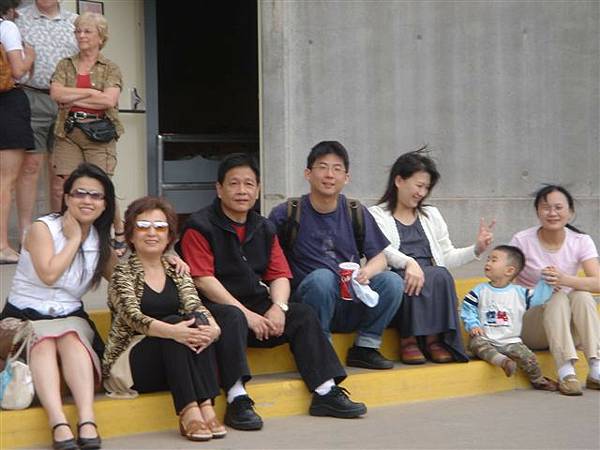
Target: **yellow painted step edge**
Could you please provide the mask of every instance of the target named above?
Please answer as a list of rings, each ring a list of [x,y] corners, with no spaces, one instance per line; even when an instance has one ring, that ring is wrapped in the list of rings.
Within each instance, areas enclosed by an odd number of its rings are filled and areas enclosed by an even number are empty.
[[[365,402],[369,408],[385,405],[487,394],[515,389],[530,388],[527,380],[522,374],[509,379],[505,377],[503,371],[482,361],[473,361],[466,364],[459,363],[410,367],[398,365],[397,369],[382,371],[354,370],[342,386],[350,390],[353,400]],[[144,394],[134,400],[117,400],[104,397],[95,402],[95,409],[101,435],[105,438],[154,431],[173,430],[173,438],[178,439],[176,432],[176,420],[170,395],[166,393]],[[256,403],[256,408],[263,418],[307,414],[311,396],[297,374],[284,374],[250,382],[247,387],[250,394]],[[39,445],[48,445],[51,440],[46,416],[41,407],[18,411],[0,411],[1,440],[0,449]],[[552,357],[546,352],[540,352],[538,357],[544,373],[554,375]],[[576,364],[580,380],[584,380],[588,370],[581,354],[582,359]],[[77,421],[74,405],[66,405],[65,409],[71,425]],[[219,396],[216,402],[217,413],[222,417],[224,413],[224,396]],[[541,392],[540,395],[555,395]]]

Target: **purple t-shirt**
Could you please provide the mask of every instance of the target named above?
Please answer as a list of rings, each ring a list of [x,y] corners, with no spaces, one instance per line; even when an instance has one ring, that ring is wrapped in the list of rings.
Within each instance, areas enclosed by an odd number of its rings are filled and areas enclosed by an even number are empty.
[[[319,268],[328,268],[338,274],[338,264],[342,262],[360,262],[360,257],[356,244],[351,220],[349,215],[345,196],[340,195],[337,208],[333,212],[322,214],[318,212],[312,207],[308,195],[303,195],[300,201],[300,218],[297,236],[292,250],[287,255],[294,277],[293,282],[296,287],[306,275]],[[380,253],[389,243],[366,208],[361,205],[364,218],[364,254],[368,260]],[[280,234],[285,228],[287,220],[287,203],[283,203],[273,208],[268,218],[274,222]]]

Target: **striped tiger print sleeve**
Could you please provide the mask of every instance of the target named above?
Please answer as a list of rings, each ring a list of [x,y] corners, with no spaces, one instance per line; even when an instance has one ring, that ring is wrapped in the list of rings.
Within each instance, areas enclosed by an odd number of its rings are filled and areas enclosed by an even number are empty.
[[[110,285],[111,297],[110,295],[111,306],[117,316],[127,324],[132,329],[141,334],[148,334],[148,330],[151,323],[154,319],[142,313],[140,307],[140,300],[136,292],[136,287],[137,277],[130,269],[129,265],[125,263],[117,266],[114,271],[111,280]]]

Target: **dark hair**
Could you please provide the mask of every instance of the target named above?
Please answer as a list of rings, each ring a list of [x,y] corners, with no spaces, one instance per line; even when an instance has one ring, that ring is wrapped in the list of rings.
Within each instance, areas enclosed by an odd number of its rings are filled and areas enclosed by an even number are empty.
[[[339,141],[321,141],[312,148],[307,158],[306,168],[311,169],[317,159],[323,156],[330,154],[336,155],[342,159],[345,167],[346,172],[349,171],[349,157],[346,149]]]
[[[19,7],[21,2],[21,0],[0,0],[0,16],[4,16],[10,9],[15,8],[15,9]]]
[[[417,208],[421,211],[424,201],[430,194],[440,178],[435,162],[427,156],[427,144],[417,150],[405,153],[398,157],[390,170],[386,191],[377,203],[386,203],[388,209],[393,212],[395,210],[397,201],[397,189],[395,183],[396,177],[399,176],[404,179],[407,179],[417,172],[423,171],[429,173],[431,179],[430,186],[428,193],[419,203]]]
[[[219,163],[217,181],[222,184],[228,171],[237,167],[249,167],[255,174],[257,182],[260,182],[260,173],[257,161],[252,155],[244,153],[234,153],[227,156]]]
[[[515,246],[509,245],[497,245],[492,251],[500,251],[506,254],[508,264],[512,266],[516,269],[515,277],[522,271],[525,266],[526,258],[522,250]]]
[[[99,239],[99,259],[92,278],[91,283],[92,288],[97,287],[108,263],[111,257],[110,234],[111,227],[115,216],[115,192],[113,183],[107,174],[99,167],[90,163],[81,163],[69,176],[64,182],[63,189],[64,194],[69,194],[76,180],[83,177],[88,177],[97,180],[103,186],[105,198],[104,197],[105,209],[99,217],[95,220],[93,224],[98,233]],[[63,195],[61,215],[68,209]]]
[[[166,199],[152,196],[146,196],[133,201],[126,209],[124,219],[124,233],[125,239],[131,251],[135,251],[132,241],[136,220],[139,215],[147,211],[156,210],[160,210],[165,214],[167,222],[169,226],[169,238],[168,247],[177,239],[177,224],[178,222],[177,215],[173,207]]]
[[[547,201],[547,197],[550,193],[555,192],[560,192],[566,197],[568,204],[570,210],[575,212],[574,201],[572,196],[567,189],[560,185],[548,184],[538,190],[535,194],[534,207],[537,213],[539,205],[542,201]],[[585,233],[574,226],[570,224],[566,224],[567,228],[575,232],[581,234]]]

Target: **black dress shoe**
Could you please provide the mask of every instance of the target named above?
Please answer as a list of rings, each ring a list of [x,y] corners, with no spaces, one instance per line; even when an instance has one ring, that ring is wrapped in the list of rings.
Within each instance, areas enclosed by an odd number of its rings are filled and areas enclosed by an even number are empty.
[[[364,403],[354,402],[348,397],[348,390],[335,386],[325,395],[320,395],[314,392],[309,412],[311,416],[330,416],[338,418],[354,418],[366,414],[367,409]]]
[[[99,435],[95,437],[91,438],[78,437],[77,442],[78,445],[81,450],[96,450],[101,448],[101,439]],[[85,421],[77,425],[78,433],[79,436],[80,429],[85,425],[90,425],[94,426],[97,431],[97,426],[95,422],[91,421]]]
[[[224,423],[228,426],[235,429],[247,431],[250,430],[259,430],[263,427],[263,422],[260,416],[255,411],[253,407],[254,401],[247,395],[241,395],[236,397],[235,397],[233,401],[227,405]]]
[[[393,361],[389,360],[382,355],[377,349],[357,346],[353,346],[348,350],[346,362],[347,366],[374,369],[390,369],[394,366]]]
[[[63,426],[70,428],[70,425],[67,423],[57,423],[52,427],[53,441],[53,450],[80,450],[74,438],[66,439],[68,440],[56,441],[54,438],[54,432],[58,427]]]

